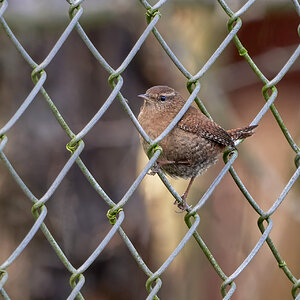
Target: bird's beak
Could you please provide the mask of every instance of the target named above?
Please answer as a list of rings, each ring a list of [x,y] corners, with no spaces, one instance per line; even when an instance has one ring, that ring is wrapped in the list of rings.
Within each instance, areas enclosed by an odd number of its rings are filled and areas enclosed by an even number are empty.
[[[149,95],[145,94],[141,94],[137,96],[141,98],[143,98],[141,99],[148,100],[149,99]]]

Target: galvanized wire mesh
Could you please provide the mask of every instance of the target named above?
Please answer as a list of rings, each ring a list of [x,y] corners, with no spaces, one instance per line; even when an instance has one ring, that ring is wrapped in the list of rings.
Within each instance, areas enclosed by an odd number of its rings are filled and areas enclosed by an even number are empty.
[[[47,56],[40,64],[36,63],[26,51],[16,37],[4,18],[5,12],[9,4],[7,0],[0,0],[0,21],[2,28],[23,58],[33,70],[31,76],[34,86],[31,91],[12,117],[0,130],[0,158],[17,184],[22,190],[28,199],[33,202],[32,211],[35,221],[32,227],[18,246],[0,266],[0,293],[4,299],[11,299],[4,289],[9,273],[9,268],[32,240],[40,229],[43,233],[66,269],[70,272],[70,285],[72,290],[67,299],[85,299],[81,291],[85,281],[85,272],[101,254],[115,234],[119,234],[137,263],[148,277],[146,284],[148,295],[147,299],[158,299],[157,295],[162,284],[161,276],[183,248],[193,238],[197,243],[218,275],[223,281],[221,288],[222,299],[230,299],[236,289],[236,285],[234,281],[247,266],[266,242],[279,265],[291,283],[292,298],[299,299],[300,279],[293,274],[277,250],[269,235],[273,225],[272,216],[293,186],[300,175],[300,149],[291,136],[274,104],[278,93],[276,86],[300,55],[300,46],[296,47],[289,59],[275,77],[270,80],[260,71],[237,36],[238,32],[242,26],[242,16],[256,0],[249,0],[235,13],[226,2],[222,0],[217,1],[228,16],[228,35],[203,66],[193,75],[187,70],[173,52],[155,26],[162,17],[159,10],[163,5],[167,5],[167,0],[160,0],[155,5],[151,5],[145,0],[140,0],[140,4],[145,8],[147,24],[146,28],[117,70],[113,69],[93,44],[79,23],[84,10],[83,0],[75,1],[68,0],[70,21],[68,25]],[[158,144],[173,128],[194,100],[205,114],[209,115],[203,104],[197,96],[201,87],[200,80],[230,43],[234,43],[238,52],[245,60],[263,84],[262,92],[266,102],[257,113],[250,125],[258,124],[267,111],[271,111],[288,143],[291,148],[295,153],[295,172],[271,207],[266,212],[261,208],[250,194],[232,165],[239,155],[235,149],[226,152],[224,156],[225,166],[195,206],[184,216],[188,231],[178,245],[161,266],[156,270],[150,270],[121,226],[125,218],[126,205],[135,191],[162,151]],[[182,109],[162,134],[154,140],[150,139],[139,124],[128,103],[121,92],[123,81],[122,75],[145,41],[152,33],[158,41],[161,46],[175,65],[187,79],[187,87],[191,95]],[[80,158],[81,153],[85,146],[83,138],[102,117],[105,112],[117,98],[138,131],[149,144],[149,153],[153,153],[145,167],[124,195],[120,201],[116,202],[107,195]],[[110,208],[107,213],[108,220],[112,225],[110,230],[94,251],[78,269],[73,266],[54,238],[44,222],[47,215],[47,203],[73,165],[77,165],[91,185]],[[9,136],[9,131],[29,107],[38,93],[42,94],[61,127],[71,140],[67,145],[67,149],[71,152],[71,156],[42,198],[37,198],[34,194],[26,185],[16,171],[4,152]],[[76,31],[99,64],[105,69],[112,91],[101,108],[96,112],[94,116],[79,133],[74,133],[64,119],[44,87],[47,76],[45,71],[72,31]],[[258,214],[258,226],[261,232],[261,236],[249,254],[232,274],[225,274],[198,232],[200,221],[198,213],[221,181],[228,171],[253,210]],[[179,195],[161,171],[159,177],[178,202],[182,201]],[[292,0],[296,11],[300,16],[300,6],[297,0]],[[297,32],[300,36],[300,26]]]

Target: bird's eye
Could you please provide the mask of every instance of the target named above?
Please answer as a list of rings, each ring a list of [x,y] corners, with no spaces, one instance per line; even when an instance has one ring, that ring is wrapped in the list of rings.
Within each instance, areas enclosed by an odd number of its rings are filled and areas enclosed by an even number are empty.
[[[166,100],[166,96],[161,96],[160,99],[161,101],[165,101]]]

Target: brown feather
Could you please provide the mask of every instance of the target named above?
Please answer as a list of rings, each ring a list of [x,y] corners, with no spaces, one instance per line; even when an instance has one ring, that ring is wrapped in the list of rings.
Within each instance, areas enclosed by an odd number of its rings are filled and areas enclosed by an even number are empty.
[[[243,139],[247,137],[252,136],[254,134],[255,130],[258,125],[253,125],[251,126],[240,128],[235,129],[227,130],[227,132],[231,137],[234,141],[239,139]]]
[[[230,134],[226,132],[223,128],[208,118],[198,109],[194,107],[190,107],[182,118],[177,125],[180,129],[193,133],[197,135],[225,146],[229,146],[234,147],[234,143],[232,139]]]

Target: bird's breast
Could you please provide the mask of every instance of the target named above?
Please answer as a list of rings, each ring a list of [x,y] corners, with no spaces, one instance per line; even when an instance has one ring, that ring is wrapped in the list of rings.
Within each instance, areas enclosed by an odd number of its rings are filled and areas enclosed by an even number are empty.
[[[168,116],[162,112],[159,112],[154,110],[148,109],[143,109],[143,108],[138,116],[138,120],[140,124],[145,131],[149,136],[152,140],[158,137],[167,127],[173,119],[173,117],[172,116]]]

